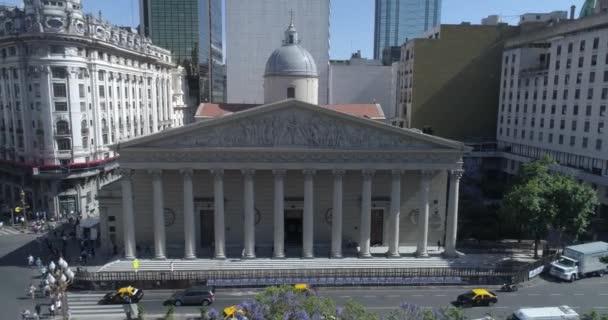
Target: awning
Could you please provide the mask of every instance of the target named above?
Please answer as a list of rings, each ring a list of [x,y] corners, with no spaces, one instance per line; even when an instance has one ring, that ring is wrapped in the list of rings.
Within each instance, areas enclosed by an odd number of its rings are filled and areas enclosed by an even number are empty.
[[[93,218],[87,218],[81,221],[80,223],[80,227],[83,228],[90,228],[94,227],[99,224],[99,218],[97,217]]]

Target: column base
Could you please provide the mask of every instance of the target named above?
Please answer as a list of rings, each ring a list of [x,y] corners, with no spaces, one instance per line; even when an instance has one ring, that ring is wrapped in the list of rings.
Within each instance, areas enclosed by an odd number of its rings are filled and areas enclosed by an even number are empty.
[[[364,253],[366,254],[359,254],[358,258],[365,259],[370,259],[374,257],[369,253]]]
[[[429,256],[428,252],[424,251],[420,252],[421,251],[418,251],[414,253],[414,257],[415,256],[419,258],[425,258],[429,257]]]
[[[154,260],[165,260],[167,259],[166,256],[162,256],[158,255],[160,256],[156,256],[155,255]]]
[[[302,256],[301,259],[313,259],[315,258],[314,255],[305,255],[307,256]]]
[[[401,257],[400,253],[393,253],[387,252],[386,257],[390,259],[396,259],[401,258]]]
[[[277,260],[281,260],[286,259],[286,256],[284,255],[274,255],[272,258],[272,259]]]
[[[126,256],[122,258],[125,260],[128,261],[133,261],[137,259],[135,256]]]
[[[341,253],[337,253],[335,254],[331,254],[330,258],[333,259],[342,259],[344,258],[342,254]]]
[[[226,260],[226,256],[224,255],[216,255],[212,258],[215,260]]]
[[[186,256],[182,259],[187,260],[194,260],[198,258],[194,255],[188,255],[190,256]]]
[[[254,255],[246,255],[241,258],[244,260],[251,260],[256,259],[256,256]]]
[[[453,250],[455,251],[448,252],[444,252],[442,253],[442,257],[447,258],[453,258],[451,259],[460,258],[462,256],[464,256],[464,254],[460,252]]]

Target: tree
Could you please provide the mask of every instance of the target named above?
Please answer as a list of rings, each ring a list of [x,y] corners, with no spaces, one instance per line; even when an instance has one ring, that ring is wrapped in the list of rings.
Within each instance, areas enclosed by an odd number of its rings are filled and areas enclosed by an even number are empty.
[[[599,203],[596,192],[586,184],[578,183],[570,176],[550,172],[550,166],[554,163],[546,157],[540,160],[528,163],[523,165],[517,178],[517,182],[506,196],[504,200],[504,207],[506,211],[512,213],[523,226],[527,230],[534,235],[535,241],[534,256],[538,258],[538,246],[541,238],[545,237],[550,229],[556,229],[563,233],[570,235],[575,239],[585,232],[589,224],[590,218]]]
[[[522,184],[516,185],[506,196],[504,200],[505,209],[512,212],[519,222],[523,224],[523,228],[529,230],[534,236],[534,257],[538,259],[538,248],[540,239],[546,236],[555,218],[555,209],[553,205],[548,202],[547,191],[547,187],[544,182],[539,179],[532,179]]]

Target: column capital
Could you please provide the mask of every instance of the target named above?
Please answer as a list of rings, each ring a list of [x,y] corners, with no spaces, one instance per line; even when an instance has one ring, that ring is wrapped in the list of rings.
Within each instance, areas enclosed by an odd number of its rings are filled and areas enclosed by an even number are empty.
[[[363,169],[362,172],[363,177],[366,178],[370,178],[374,176],[375,172],[375,170],[373,169]]]
[[[464,170],[461,169],[457,170],[449,170],[450,178],[456,180],[460,180],[462,177],[464,173]]]
[[[121,174],[124,179],[131,179],[134,172],[134,170],[125,168],[121,168],[120,170],[119,168],[119,173]]]
[[[390,171],[393,176],[401,176],[404,172],[404,170],[402,169],[394,169]]]
[[[253,176],[255,174],[255,170],[253,169],[242,169],[241,171],[244,176]]]
[[[162,175],[163,171],[162,169],[151,169],[147,171],[148,173],[153,175],[155,177],[160,177]]]
[[[312,176],[316,174],[316,170],[312,169],[306,169],[302,170],[302,171],[305,176]]]
[[[222,169],[211,169],[210,171],[213,176],[216,177],[222,177],[224,174],[224,170]]]
[[[341,169],[333,169],[332,172],[334,176],[341,176],[345,175],[346,171],[347,170]]]
[[[429,179],[433,177],[435,175],[436,171],[434,170],[429,170],[423,169],[425,170],[420,170],[420,174],[422,178]]]
[[[286,174],[287,170],[283,169],[273,169],[272,171],[274,176],[277,177],[284,177]]]
[[[179,171],[182,175],[190,177],[193,175],[194,171],[193,169],[187,168],[185,169],[180,169]]]

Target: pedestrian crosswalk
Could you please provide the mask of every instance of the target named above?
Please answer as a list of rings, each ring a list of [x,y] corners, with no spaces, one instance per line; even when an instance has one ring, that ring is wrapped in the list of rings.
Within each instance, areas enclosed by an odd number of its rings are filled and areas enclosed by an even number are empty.
[[[4,226],[0,228],[0,236],[7,235],[11,235],[22,234],[22,232],[12,227],[10,227]]]
[[[88,294],[68,293],[68,299],[67,303],[73,320],[88,319],[125,319],[125,312],[122,305],[101,305],[97,303],[103,298],[103,294]]]

